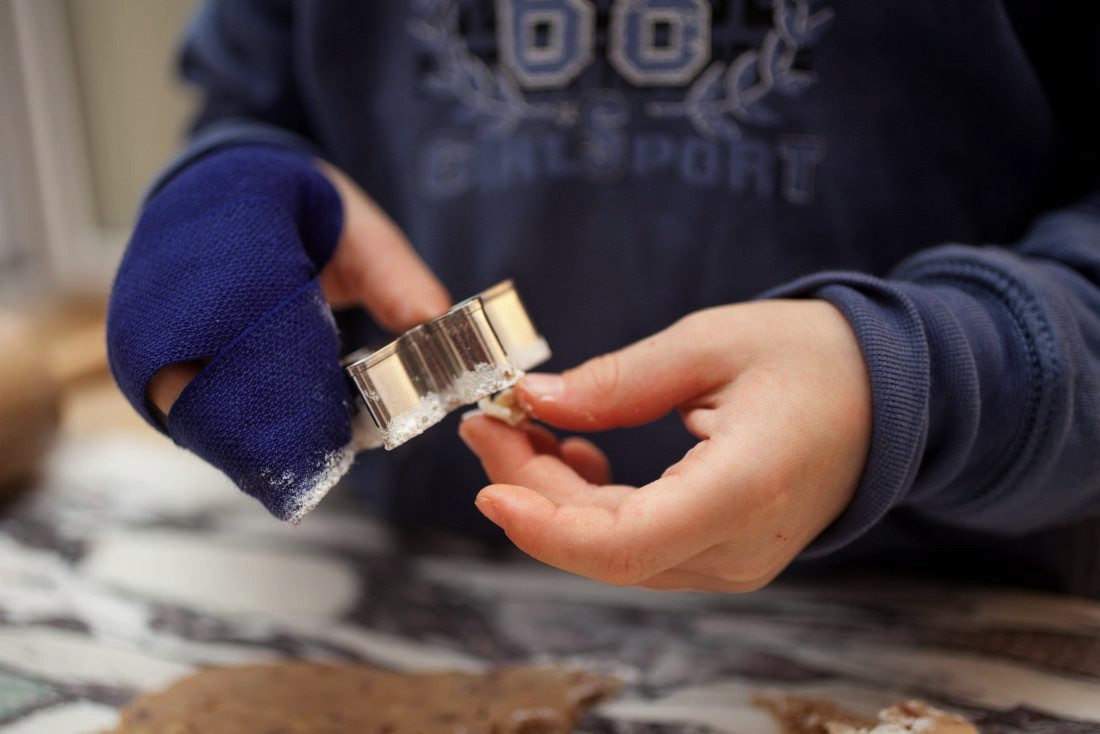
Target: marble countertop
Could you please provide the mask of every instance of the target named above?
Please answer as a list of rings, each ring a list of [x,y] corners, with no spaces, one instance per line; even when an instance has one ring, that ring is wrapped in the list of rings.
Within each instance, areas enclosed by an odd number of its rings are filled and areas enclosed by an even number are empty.
[[[554,661],[615,673],[627,682],[621,695],[582,722],[581,732],[724,732],[778,734],[777,725],[749,699],[766,690],[829,698],[858,712],[868,713],[913,696],[970,716],[986,733],[1100,732],[1100,603],[1032,593],[933,585],[900,578],[780,582],[759,593],[738,596],[648,592],[607,587],[457,541],[410,542],[371,520],[339,496],[327,501],[297,529],[276,523],[212,469],[166,443],[104,432],[60,439],[37,488],[6,508],[0,519],[0,734],[95,732],[114,725],[118,708],[139,692],[161,688],[199,666],[240,664],[292,658],[365,662],[399,670],[478,669],[506,662]]]

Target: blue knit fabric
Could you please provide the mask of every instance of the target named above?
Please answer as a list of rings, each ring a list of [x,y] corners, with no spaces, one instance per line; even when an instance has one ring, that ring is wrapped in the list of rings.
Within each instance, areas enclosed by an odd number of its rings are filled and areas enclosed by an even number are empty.
[[[899,264],[888,279],[843,272],[824,272],[767,292],[764,297],[818,297],[830,301],[846,315],[860,341],[872,386],[874,427],[869,459],[856,496],[844,513],[801,554],[807,561],[834,553],[871,530],[895,507],[934,525],[996,537],[1032,534],[1100,511],[1100,458],[1095,450],[1100,424],[1095,407],[1100,388],[1097,349],[1084,335],[1100,331],[1100,302],[1094,284],[1100,272],[1100,222],[1095,207],[1086,205],[1045,216],[1014,249],[952,245],[931,248]],[[1091,565],[1087,557],[1063,565]],[[1075,485],[1077,491],[1051,491]]]
[[[257,145],[213,151],[168,181],[148,200],[118,272],[108,312],[108,353],[113,374],[130,402],[151,423],[163,431],[146,400],[146,387],[153,374],[169,364],[200,360],[208,365],[184,391],[166,419],[166,429],[175,441],[213,463],[278,517],[293,521],[304,513],[350,461],[348,393],[339,364],[339,345],[332,317],[316,278],[335,248],[344,219],[339,195],[306,155]]]

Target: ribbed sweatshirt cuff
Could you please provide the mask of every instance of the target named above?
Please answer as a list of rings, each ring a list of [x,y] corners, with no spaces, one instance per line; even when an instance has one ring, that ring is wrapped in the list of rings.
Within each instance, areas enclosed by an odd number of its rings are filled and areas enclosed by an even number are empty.
[[[844,314],[857,336],[867,368],[872,390],[873,430],[868,460],[853,500],[841,515],[803,551],[800,558],[813,559],[830,554],[860,537],[901,501],[913,484],[921,461],[928,432],[930,403],[930,357],[922,322],[915,306],[904,294],[885,281],[857,273],[829,272],[815,275],[784,285],[763,294],[762,298],[820,298],[833,304]]]

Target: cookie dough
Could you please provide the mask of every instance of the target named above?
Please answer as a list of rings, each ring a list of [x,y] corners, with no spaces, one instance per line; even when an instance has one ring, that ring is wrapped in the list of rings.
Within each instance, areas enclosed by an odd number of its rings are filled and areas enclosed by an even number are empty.
[[[521,667],[501,669],[483,675],[463,673],[400,674],[364,666],[288,663],[284,664],[205,670],[180,681],[165,691],[142,696],[125,708],[115,734],[442,734],[564,734],[570,731],[587,709],[618,691],[618,681],[586,672],[553,667]]]
[[[857,729],[875,725],[873,720],[853,713],[826,699],[807,698],[776,694],[778,695],[758,695],[753,698],[753,703],[771,713],[780,724],[785,734],[829,734],[827,725],[845,725]]]
[[[857,728],[844,724],[826,725],[826,731],[831,734],[979,734],[978,730],[963,718],[939,710],[921,701],[912,700],[879,712],[879,723],[872,728]]]
[[[528,416],[519,404],[513,390],[509,388],[489,398],[484,398],[478,401],[477,407],[483,414],[504,422],[514,427],[528,421]]]

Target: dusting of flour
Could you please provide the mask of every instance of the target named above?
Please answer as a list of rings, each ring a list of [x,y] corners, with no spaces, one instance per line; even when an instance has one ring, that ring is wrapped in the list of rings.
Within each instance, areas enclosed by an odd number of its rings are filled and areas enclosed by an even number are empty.
[[[307,514],[312,511],[349,470],[354,460],[357,448],[354,440],[346,446],[329,453],[325,456],[317,473],[309,480],[301,484],[303,490],[287,502],[285,521],[292,525],[298,525]],[[293,484],[294,477],[284,475],[284,479]]]
[[[467,405],[514,385],[523,374],[509,365],[492,365],[480,362],[474,369],[465,371],[454,381],[446,392],[426,394],[413,409],[393,416],[386,428],[381,431],[383,443],[387,449],[393,449],[420,434],[443,419],[450,411],[463,405]]]
[[[424,396],[415,408],[393,416],[386,428],[381,431],[383,442],[386,449],[393,449],[423,432],[443,419],[448,412],[448,408],[443,399],[437,394],[432,393]]]

